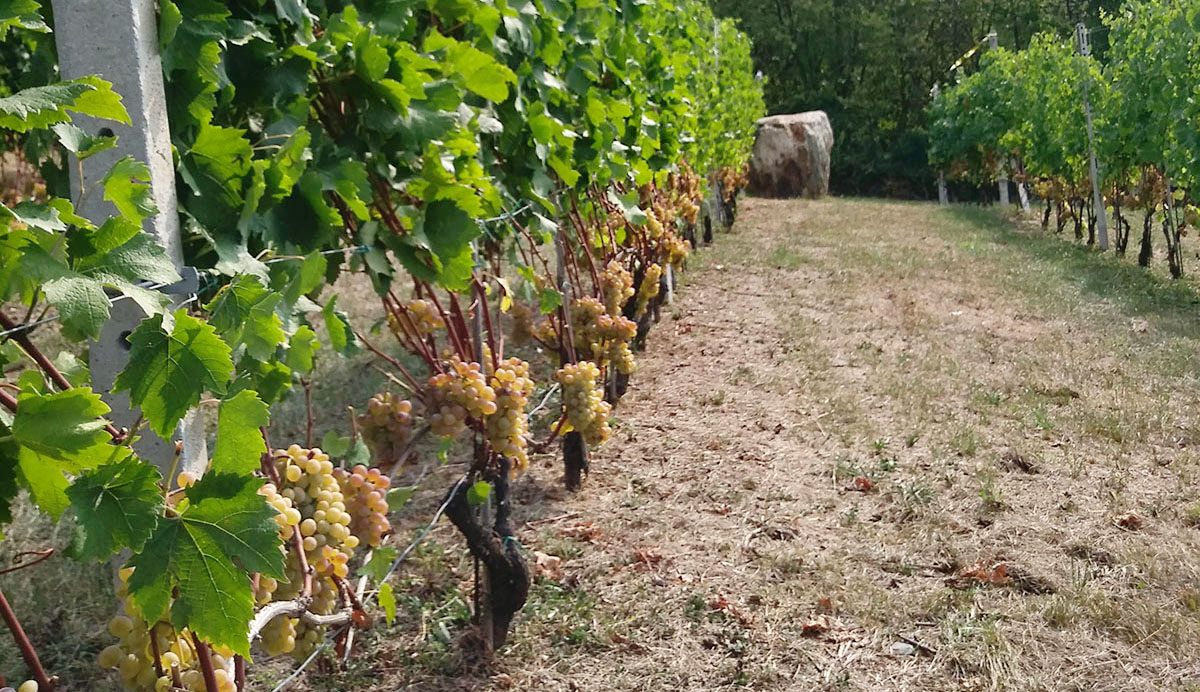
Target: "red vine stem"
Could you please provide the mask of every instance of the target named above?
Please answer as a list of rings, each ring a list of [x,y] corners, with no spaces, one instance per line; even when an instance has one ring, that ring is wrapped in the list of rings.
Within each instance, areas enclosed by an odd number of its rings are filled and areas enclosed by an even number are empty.
[[[408,380],[415,390],[419,391],[422,387],[417,381],[398,360],[384,353],[375,346],[360,333],[355,331],[357,338],[374,354],[387,362],[398,370]]]
[[[26,665],[43,692],[53,692],[55,688],[56,677],[52,679],[48,676],[42,665],[32,644],[28,638],[2,590],[0,590],[0,614],[13,636],[15,642]]]
[[[0,570],[0,575],[6,574],[37,565],[44,561],[53,555],[55,551],[52,547],[39,551],[26,551],[18,553],[13,558],[18,561],[21,557],[29,555],[37,555],[41,557],[30,562],[16,564],[15,566]]]
[[[13,333],[12,338],[18,342],[26,352],[38,365],[60,390],[65,391],[74,388],[71,384],[41,350],[29,339],[28,335],[22,332]],[[106,423],[105,430],[115,441],[123,441],[125,435],[110,423]],[[17,325],[0,310],[0,324],[5,330],[16,329]],[[15,413],[17,400],[5,394],[0,403]]]
[[[219,692],[219,686],[216,679],[208,646],[197,637],[194,632],[191,634],[193,642],[195,646],[207,692]]]

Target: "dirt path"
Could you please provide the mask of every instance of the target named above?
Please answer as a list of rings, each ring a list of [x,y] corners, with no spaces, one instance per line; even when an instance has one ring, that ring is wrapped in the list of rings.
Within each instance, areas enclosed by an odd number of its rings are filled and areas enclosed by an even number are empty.
[[[418,636],[396,643],[397,671],[449,665],[437,685],[467,689],[586,690],[1097,690],[1192,689],[1200,680],[1194,649],[1200,641],[1200,562],[1196,478],[1198,339],[1193,290],[1054,239],[1026,235],[991,213],[864,201],[785,202],[747,200],[734,232],[697,256],[675,306],[666,311],[617,416],[615,439],[600,452],[582,494],[564,498],[549,459],[518,483],[523,542],[545,567],[500,664],[486,680],[469,677],[422,646],[446,606],[428,605]],[[431,587],[438,578],[418,565],[409,587]],[[467,564],[439,552],[436,557],[465,579]],[[411,690],[435,684],[418,671]]]

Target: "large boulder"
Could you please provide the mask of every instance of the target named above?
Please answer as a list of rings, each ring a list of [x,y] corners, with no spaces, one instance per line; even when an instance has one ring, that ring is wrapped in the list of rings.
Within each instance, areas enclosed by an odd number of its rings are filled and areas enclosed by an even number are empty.
[[[828,195],[829,188],[831,152],[834,144],[833,131],[827,114],[821,111],[771,116],[758,120],[749,178],[751,192],[766,197],[804,197],[814,199]]]

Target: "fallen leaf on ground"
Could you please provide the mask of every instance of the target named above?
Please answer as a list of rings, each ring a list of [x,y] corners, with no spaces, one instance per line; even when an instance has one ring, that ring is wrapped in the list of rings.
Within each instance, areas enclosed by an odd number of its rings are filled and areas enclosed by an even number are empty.
[[[979,561],[965,568],[956,577],[951,577],[948,581],[957,583],[959,585],[968,585],[972,583],[978,583],[996,586],[1002,586],[1008,584],[1011,580],[1008,574],[1008,566],[1004,563],[998,563],[991,565],[983,561]]]
[[[592,521],[588,521],[565,527],[558,529],[558,534],[563,537],[572,538],[582,540],[589,542],[594,542],[602,533],[600,529],[596,527]]]
[[[559,581],[563,578],[562,558],[539,551],[532,551],[535,558],[535,567],[537,575],[553,581]]]
[[[802,636],[817,636],[826,632],[830,629],[832,625],[828,615],[821,614],[814,618],[803,623],[801,630]]]
[[[1144,519],[1135,513],[1131,512],[1119,515],[1113,518],[1113,524],[1118,527],[1126,530],[1133,531],[1140,530],[1144,525]]]

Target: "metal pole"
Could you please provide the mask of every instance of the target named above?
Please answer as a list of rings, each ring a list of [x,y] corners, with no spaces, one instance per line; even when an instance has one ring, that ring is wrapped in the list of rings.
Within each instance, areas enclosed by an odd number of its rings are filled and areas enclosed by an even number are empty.
[[[1084,106],[1089,152],[1089,171],[1093,197],[1093,201],[1097,223],[1098,244],[1101,250],[1108,250],[1109,244],[1106,210],[1100,185],[1100,177],[1098,163],[1096,158],[1093,125],[1089,97],[1089,85],[1090,79],[1084,62],[1081,66],[1083,73]],[[1083,23],[1078,23],[1076,27],[1080,56],[1086,57],[1090,55],[1087,31]]]
[[[1007,162],[1001,161],[1000,166],[998,182],[999,202],[1001,206],[1006,207],[1010,205],[1009,186],[1009,182],[1007,174]],[[989,50],[993,51],[998,50],[998,33],[993,29],[987,36]]]
[[[944,206],[949,204],[948,196],[948,192],[943,171],[939,171],[937,180],[939,204]],[[936,101],[940,95],[940,85],[935,83],[932,88],[932,98]]]
[[[154,236],[178,271],[184,270],[174,183],[175,176],[158,44],[155,0],[110,0],[106,2],[75,0],[53,0],[56,42],[61,75],[68,79],[95,74],[112,83],[130,114],[131,126],[76,115],[74,123],[91,134],[118,134],[119,147],[90,157],[71,169],[73,193],[84,216],[97,220],[113,215],[116,209],[98,193],[90,193],[117,159],[127,155],[145,163],[151,172],[151,191],[159,213],[144,224],[144,230]],[[117,427],[132,427],[139,418],[138,410],[131,409],[127,394],[113,395],[110,387],[128,359],[127,336],[146,316],[129,300],[116,303],[98,341],[90,347],[90,365],[94,386],[113,410],[109,417]],[[175,436],[183,438],[184,450],[178,469],[200,474],[208,466],[203,421],[193,410],[182,420]],[[175,444],[146,430],[137,446],[139,454],[166,473],[174,457]]]

